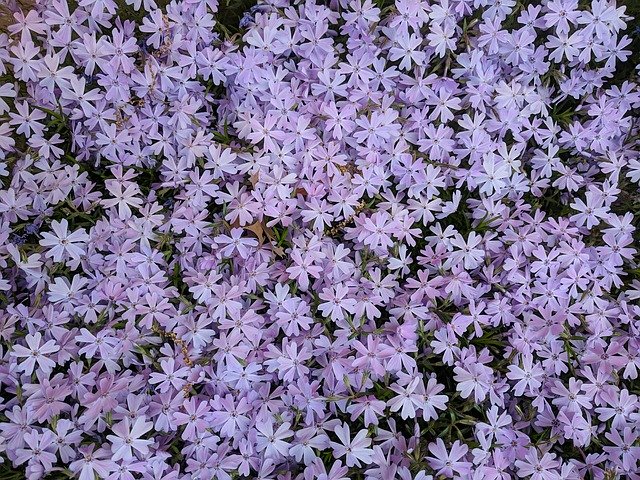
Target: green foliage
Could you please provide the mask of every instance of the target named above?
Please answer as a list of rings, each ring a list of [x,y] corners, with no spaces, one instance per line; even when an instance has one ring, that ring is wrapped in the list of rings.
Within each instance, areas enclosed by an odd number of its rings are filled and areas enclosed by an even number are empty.
[[[216,14],[217,26],[223,36],[228,39],[241,32],[240,27],[240,21],[245,13],[258,3],[256,0],[219,0],[218,12]]]
[[[613,79],[613,83],[619,84],[632,79],[637,76],[636,67],[640,62],[640,0],[618,0],[617,4],[620,8],[622,6],[626,7],[625,14],[634,18],[627,22],[627,34],[632,39],[632,43],[624,49],[633,51],[630,57],[626,62],[616,64],[616,72]]]
[[[125,0],[116,0],[115,2],[119,17],[126,20],[132,21],[136,23],[141,24],[144,17],[149,14],[142,8],[136,11],[133,5],[129,5]],[[159,9],[164,9],[170,2],[169,0],[154,0]]]
[[[13,468],[12,465],[5,460],[5,462],[0,464],[0,480],[20,480],[24,479],[24,471]]]

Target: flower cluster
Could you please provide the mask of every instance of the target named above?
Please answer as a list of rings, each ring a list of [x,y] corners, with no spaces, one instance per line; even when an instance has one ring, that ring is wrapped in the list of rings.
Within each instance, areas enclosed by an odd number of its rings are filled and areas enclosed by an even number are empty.
[[[631,65],[630,16],[612,0],[378,0],[265,0],[246,12],[236,29],[221,22],[229,3],[212,0],[39,0],[31,9],[17,8],[0,40],[0,457],[0,467],[35,480],[47,478],[177,480],[277,479],[282,480],[408,479],[640,479],[640,268],[636,262],[640,203],[640,92]]]

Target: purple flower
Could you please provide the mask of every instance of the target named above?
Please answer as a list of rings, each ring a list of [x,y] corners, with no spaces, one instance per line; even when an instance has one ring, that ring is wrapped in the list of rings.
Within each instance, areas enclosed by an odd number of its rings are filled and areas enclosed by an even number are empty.
[[[13,350],[12,355],[16,357],[25,360],[20,360],[20,369],[27,375],[31,375],[37,365],[39,369],[46,373],[51,371],[56,364],[55,361],[49,358],[50,354],[57,352],[60,348],[54,340],[49,340],[43,343],[41,332],[37,332],[26,336],[26,347],[22,345],[15,345]]]
[[[469,471],[471,463],[463,460],[468,451],[468,447],[462,444],[458,441],[454,442],[450,449],[447,449],[442,439],[438,438],[436,442],[429,444],[429,451],[434,457],[426,457],[431,467],[436,471],[438,475],[442,475],[448,478],[454,478],[454,472],[461,476],[466,475]]]
[[[372,458],[373,450],[368,448],[371,444],[371,439],[367,438],[367,430],[360,430],[352,439],[349,427],[347,424],[335,427],[334,432],[341,443],[331,442],[331,446],[333,449],[333,454],[336,459],[346,456],[346,465],[350,467],[355,465],[360,466],[360,462],[369,463]]]
[[[111,442],[112,459],[116,461],[120,459],[129,460],[134,458],[133,451],[141,455],[147,455],[149,452],[149,446],[153,444],[153,440],[139,438],[152,429],[153,423],[145,421],[145,416],[140,416],[132,425],[128,417],[124,417],[122,421],[114,425],[111,429],[115,435],[107,435],[107,439]]]
[[[151,0],[44,0],[30,4],[10,0],[3,6],[0,56],[0,264],[0,463],[26,478],[36,480],[63,471],[82,480],[234,478],[286,479],[409,478],[569,479],[637,476],[640,405],[637,395],[640,282],[637,278],[638,152],[640,93],[634,71],[630,10],[609,0],[551,0],[523,6],[512,0],[452,0],[376,2],[371,0],[273,1],[239,13],[215,0],[158,2]]]

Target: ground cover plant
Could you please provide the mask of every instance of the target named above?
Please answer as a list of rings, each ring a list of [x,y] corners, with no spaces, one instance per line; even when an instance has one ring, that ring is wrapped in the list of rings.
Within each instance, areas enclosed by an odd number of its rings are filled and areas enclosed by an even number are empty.
[[[160,480],[527,479],[640,479],[640,267],[638,260],[640,174],[637,4],[602,0],[308,0],[239,1],[229,0],[42,0],[3,3],[0,40],[0,479]]]

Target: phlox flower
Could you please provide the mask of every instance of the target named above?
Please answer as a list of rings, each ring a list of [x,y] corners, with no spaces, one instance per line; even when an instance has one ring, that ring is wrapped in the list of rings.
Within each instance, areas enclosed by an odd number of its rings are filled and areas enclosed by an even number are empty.
[[[438,475],[442,475],[448,478],[455,478],[455,474],[464,475],[468,473],[472,464],[464,460],[469,448],[456,439],[450,449],[447,448],[443,440],[438,438],[435,443],[430,443],[428,447],[430,452],[433,456],[426,457],[430,465],[437,473]]]
[[[151,422],[146,422],[144,416],[139,416],[132,425],[128,417],[124,417],[122,421],[114,425],[111,429],[115,435],[107,435],[107,439],[111,442],[112,459],[116,461],[120,459],[129,460],[134,459],[133,450],[142,455],[147,455],[149,451],[149,446],[153,444],[153,440],[139,438],[143,435],[151,430],[153,425]]]
[[[84,229],[79,229],[70,233],[68,230],[69,224],[65,218],[59,221],[52,221],[51,226],[54,233],[42,232],[42,238],[39,243],[45,247],[49,247],[45,255],[47,258],[51,258],[56,262],[60,262],[63,258],[67,257],[73,260],[77,260],[86,253],[84,245],[89,239],[89,237]]]
[[[551,453],[544,453],[541,458],[535,447],[530,447],[525,457],[525,460],[516,460],[515,465],[518,470],[518,475],[527,476],[531,475],[532,480],[548,480],[557,479],[559,476],[556,470],[560,465],[559,461],[555,459],[555,455]]]
[[[39,369],[46,373],[51,371],[56,364],[49,356],[54,353],[60,350],[60,348],[53,339],[47,341],[42,343],[42,335],[39,331],[26,336],[27,347],[20,345],[15,345],[10,355],[23,359],[20,364],[20,368],[26,375],[31,375],[37,365]]]
[[[345,456],[345,462],[348,467],[354,466],[361,466],[360,462],[369,463],[373,454],[373,450],[368,448],[371,444],[371,439],[367,437],[367,430],[360,430],[352,439],[349,426],[346,424],[335,427],[334,432],[341,443],[331,442],[334,458],[338,459]]]
[[[281,425],[274,431],[274,426],[272,421],[268,421],[255,427],[258,433],[257,438],[257,450],[264,453],[267,458],[276,458],[281,455],[287,455],[291,444],[285,440],[293,436],[293,433],[290,429],[290,425],[287,421]]]

